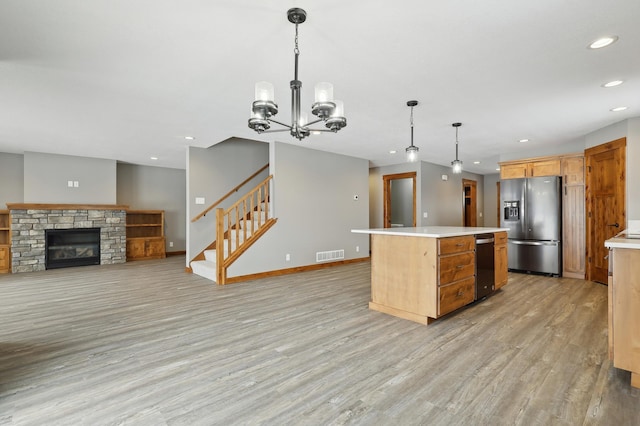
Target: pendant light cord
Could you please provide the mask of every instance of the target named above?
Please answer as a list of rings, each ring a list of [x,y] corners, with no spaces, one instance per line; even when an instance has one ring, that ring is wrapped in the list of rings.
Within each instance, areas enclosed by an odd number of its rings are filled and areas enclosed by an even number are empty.
[[[414,144],[413,142],[414,130],[413,111],[414,106],[411,106],[410,119],[411,138],[411,145],[413,148]]]
[[[456,161],[458,161],[458,128],[460,127],[456,127]]]

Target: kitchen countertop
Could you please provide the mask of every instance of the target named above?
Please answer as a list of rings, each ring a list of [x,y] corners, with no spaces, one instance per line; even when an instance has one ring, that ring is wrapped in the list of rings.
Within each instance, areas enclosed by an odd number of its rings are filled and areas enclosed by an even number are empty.
[[[385,235],[409,236],[435,238],[439,238],[461,236],[500,232],[506,232],[509,228],[483,227],[442,226],[428,226],[424,227],[408,227],[386,228],[360,229],[354,229],[350,231],[354,233],[376,234]],[[638,242],[640,248],[640,239]]]
[[[605,241],[604,245],[608,248],[615,248],[636,249],[640,249],[640,233],[634,233],[632,234],[625,230],[618,234],[616,236]]]

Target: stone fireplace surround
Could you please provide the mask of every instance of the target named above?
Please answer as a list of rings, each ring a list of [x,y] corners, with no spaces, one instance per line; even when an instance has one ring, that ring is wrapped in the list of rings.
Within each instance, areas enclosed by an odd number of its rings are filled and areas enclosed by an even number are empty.
[[[45,271],[45,229],[100,228],[100,265],[126,263],[126,211],[129,206],[119,205],[93,205],[57,204],[32,204],[8,203],[7,206],[11,214],[11,239],[12,273]]]

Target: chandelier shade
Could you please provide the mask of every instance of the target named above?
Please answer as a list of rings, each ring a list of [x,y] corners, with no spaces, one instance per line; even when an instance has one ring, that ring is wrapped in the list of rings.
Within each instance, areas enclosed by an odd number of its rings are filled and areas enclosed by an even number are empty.
[[[273,118],[278,112],[278,106],[275,102],[273,85],[268,82],[258,82],[255,86],[255,99],[252,105],[252,112],[248,123],[249,127],[259,133],[290,131],[291,136],[301,140],[312,133],[323,132],[336,132],[347,126],[347,121],[344,115],[344,102],[334,99],[333,84],[325,82],[320,82],[315,85],[315,93],[314,102],[311,107],[311,113],[318,118],[312,121],[303,117],[301,110],[301,91],[302,83],[298,78],[299,49],[298,44],[298,25],[306,21],[307,13],[301,8],[292,8],[287,11],[288,20],[295,25],[295,41],[294,56],[295,60],[294,79],[290,82],[291,94],[291,125],[278,121]],[[310,126],[323,122],[326,128],[311,128]],[[276,124],[284,128],[278,129],[271,129],[271,124]]]

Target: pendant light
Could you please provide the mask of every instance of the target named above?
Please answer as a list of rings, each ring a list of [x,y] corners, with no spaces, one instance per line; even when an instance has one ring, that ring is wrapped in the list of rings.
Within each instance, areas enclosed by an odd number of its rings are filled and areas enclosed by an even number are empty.
[[[408,162],[416,162],[418,159],[418,154],[419,148],[413,145],[413,137],[414,133],[413,130],[414,126],[413,117],[413,108],[418,104],[418,100],[411,100],[407,102],[407,106],[411,107],[410,120],[411,138],[411,142],[410,146],[405,149]]]
[[[457,123],[453,123],[452,125],[456,130],[456,143],[455,148],[456,146],[455,160],[451,162],[453,169],[453,173],[456,174],[460,174],[462,171],[463,162],[462,161],[458,159],[458,128],[463,124],[458,122]]]

